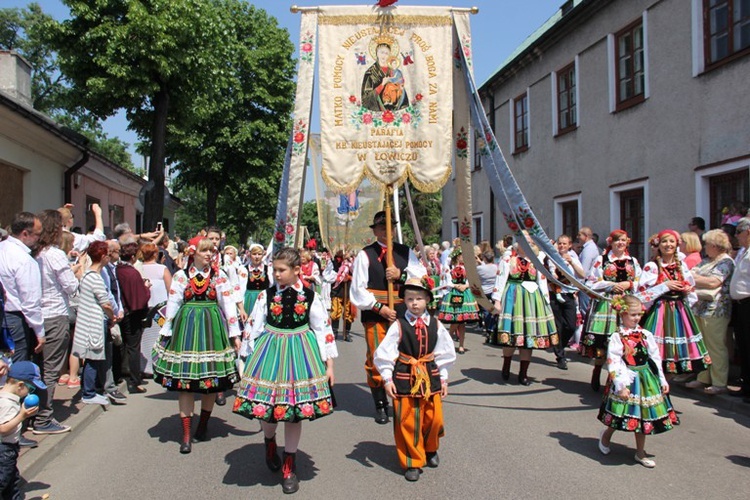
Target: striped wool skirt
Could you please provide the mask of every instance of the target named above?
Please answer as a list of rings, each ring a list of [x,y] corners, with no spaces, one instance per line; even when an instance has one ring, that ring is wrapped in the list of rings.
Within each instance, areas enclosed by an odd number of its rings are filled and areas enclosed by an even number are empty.
[[[441,300],[438,307],[438,318],[441,322],[449,324],[475,322],[479,320],[479,308],[472,291],[468,288],[462,292],[452,287],[449,292],[444,295]]]
[[[236,354],[230,344],[222,314],[217,303],[213,301],[190,301],[181,306],[173,321],[173,335],[154,345],[152,353],[154,380],[168,390],[204,393],[222,392],[232,387],[240,379],[235,364]]]
[[[666,299],[658,299],[644,317],[641,322],[644,328],[652,332],[659,347],[665,373],[697,373],[707,368],[711,363],[710,357],[707,351],[697,322],[690,308],[686,306],[684,300]]]
[[[627,398],[623,398],[614,392],[614,388],[611,380],[607,385],[598,417],[602,423],[617,430],[629,432],[636,432],[644,434],[657,434],[672,429],[677,418],[668,395],[662,394],[659,379],[647,364],[627,367],[634,371],[636,375],[629,388],[630,393]]]
[[[551,309],[542,292],[538,288],[531,292],[523,286],[521,282],[509,281],[502,302],[503,309],[498,319],[497,331],[490,335],[489,343],[506,347],[513,347],[531,349],[546,349],[559,343],[559,337],[556,331],[554,318]]]
[[[245,291],[244,300],[244,304],[243,302],[244,309],[249,317],[252,313],[253,308],[256,302],[258,297],[263,290],[249,290],[249,289]]]
[[[581,337],[579,350],[581,355],[589,358],[602,359],[606,358],[610,334],[619,330],[616,312],[612,309],[611,302],[607,300],[592,299],[591,305]]]
[[[246,365],[233,407],[233,412],[251,419],[260,419],[271,423],[280,422],[296,422],[304,420],[312,420],[328,415],[333,411],[330,388],[326,374],[326,366],[321,357],[315,333],[309,329],[309,324],[295,329],[281,329],[267,324],[265,331],[255,340],[255,348]]]

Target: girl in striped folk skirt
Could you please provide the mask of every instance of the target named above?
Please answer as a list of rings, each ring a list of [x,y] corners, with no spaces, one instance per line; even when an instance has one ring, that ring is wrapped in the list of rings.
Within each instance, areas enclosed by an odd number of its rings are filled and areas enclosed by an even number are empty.
[[[300,488],[296,475],[296,453],[301,434],[301,422],[326,416],[333,412],[331,388],[334,382],[333,358],[337,357],[336,345],[327,312],[319,296],[311,289],[304,286],[299,278],[300,268],[300,256],[296,249],[284,248],[274,256],[273,269],[276,285],[260,294],[252,314],[250,335],[254,345],[253,353],[247,361],[233,409],[236,413],[251,419],[260,419],[265,437],[266,465],[273,471],[283,470],[282,486],[284,493],[294,493]],[[285,422],[284,460],[278,455],[275,435],[278,422]]]
[[[599,444],[600,453],[610,454],[610,442],[615,430],[634,432],[636,444],[635,462],[652,469],[657,464],[644,452],[646,435],[662,433],[672,429],[677,418],[668,395],[669,386],[665,377],[659,348],[652,333],[640,327],[638,323],[643,315],[643,305],[637,297],[630,295],[613,297],[612,306],[619,314],[620,328],[610,336],[607,355],[607,363],[610,375],[598,418],[606,427],[600,435]]]
[[[219,270],[212,260],[213,242],[203,237],[196,237],[189,241],[191,256],[186,270],[180,270],[174,275],[167,303],[166,320],[160,332],[160,340],[154,347],[152,354],[155,381],[170,391],[179,391],[179,405],[183,434],[180,453],[191,453],[190,431],[194,405],[194,393],[201,393],[201,411],[200,420],[194,436],[195,441],[207,440],[207,425],[218,393],[231,388],[239,378],[235,365],[236,351],[240,345],[240,332],[233,289],[225,273]]]

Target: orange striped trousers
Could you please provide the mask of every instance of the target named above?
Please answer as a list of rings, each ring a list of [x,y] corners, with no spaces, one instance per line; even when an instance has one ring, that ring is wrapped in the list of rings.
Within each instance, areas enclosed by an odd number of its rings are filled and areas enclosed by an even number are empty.
[[[394,434],[399,461],[403,469],[424,467],[426,463],[426,453],[436,452],[439,447],[439,439],[444,436],[444,430],[441,395],[433,394],[429,399],[421,398],[403,397],[395,398],[393,402],[394,426]]]
[[[374,388],[382,387],[383,381],[380,374],[374,366],[373,357],[376,350],[385,337],[389,325],[387,322],[369,323],[363,323],[365,331],[365,338],[367,346],[365,366],[365,370],[367,375],[367,382],[369,387]]]

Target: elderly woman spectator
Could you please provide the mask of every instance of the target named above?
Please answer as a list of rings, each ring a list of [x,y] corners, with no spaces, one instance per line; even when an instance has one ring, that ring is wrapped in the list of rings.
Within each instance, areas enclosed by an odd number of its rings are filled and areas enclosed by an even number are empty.
[[[701,262],[701,254],[702,246],[699,238],[697,234],[691,231],[681,233],[682,245],[681,251],[685,254],[685,258],[683,260],[689,269],[691,269]]]
[[[82,402],[86,404],[99,404],[105,406],[109,405],[109,400],[103,393],[106,369],[105,338],[107,331],[107,320],[114,321],[113,309],[103,280],[100,274],[102,267],[108,263],[108,243],[99,241],[90,243],[87,252],[92,264],[82,278],[79,289],[79,308],[72,351],[78,357],[84,361]]]
[[[143,321],[147,315],[150,296],[150,281],[143,278],[134,266],[138,249],[138,244],[130,239],[125,244],[121,244],[120,264],[116,269],[116,275],[120,290],[124,311],[124,316],[120,324],[121,331],[130,372],[127,384],[130,393],[143,393],[147,390],[142,386],[143,382],[141,366],[141,342],[143,331]]]
[[[69,307],[69,297],[77,292],[83,265],[79,264],[71,265],[65,252],[58,247],[62,244],[63,218],[58,210],[45,210],[38,216],[42,224],[42,232],[39,239],[36,259],[40,267],[42,292],[42,313],[45,327],[46,339],[43,349],[42,375],[48,390],[42,392],[42,401],[35,421],[34,434],[56,434],[69,431],[71,427],[62,425],[54,419],[52,404],[57,380],[64,368],[70,340]]]
[[[152,243],[141,244],[140,251],[143,259],[142,270],[142,277],[151,282],[150,297],[148,301],[149,317],[152,308],[166,304],[168,297],[168,291],[171,287],[172,275],[166,266],[157,262],[159,251],[157,245]],[[144,328],[140,348],[140,363],[142,372],[146,374],[152,374],[152,364],[150,355],[154,345],[158,339],[160,327],[157,323],[153,322],[150,326]]]
[[[734,261],[729,255],[731,245],[728,236],[721,230],[716,229],[706,232],[703,236],[707,257],[692,269],[698,300],[692,307],[704,338],[705,345],[713,362],[707,370],[700,373],[695,381],[689,382],[686,386],[692,388],[703,388],[707,394],[718,394],[726,392],[729,363],[729,357],[726,339],[727,329],[731,315],[731,299],[729,295],[729,286],[734,267]]]

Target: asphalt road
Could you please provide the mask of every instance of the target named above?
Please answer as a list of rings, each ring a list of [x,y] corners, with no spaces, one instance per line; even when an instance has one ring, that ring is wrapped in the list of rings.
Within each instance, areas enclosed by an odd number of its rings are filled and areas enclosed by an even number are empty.
[[[534,383],[527,388],[516,384],[518,361],[514,360],[510,383],[500,382],[501,351],[484,345],[480,334],[467,334],[468,352],[458,359],[451,372],[450,394],[444,404],[446,435],[441,444],[439,469],[426,469],[417,483],[406,483],[397,461],[391,426],[374,424],[372,402],[363,378],[364,344],[361,326],[355,325],[355,342],[338,344],[340,356],[335,365],[338,408],[332,416],[304,424],[298,459],[298,475],[302,483],[296,497],[345,499],[358,498],[553,498],[558,499],[619,497],[747,499],[750,491],[750,417],[723,410],[677,396],[673,400],[683,423],[670,432],[647,438],[646,449],[658,463],[652,471],[634,463],[634,437],[616,432],[610,456],[600,455],[596,441],[602,425],[595,419],[601,396],[588,388],[591,366],[574,358],[567,372],[557,369],[551,352],[535,353],[529,372]],[[100,415],[26,486],[27,498],[72,499],[135,499],[170,498],[192,499],[247,498],[281,498],[280,474],[266,470],[259,423],[231,414],[231,396],[226,407],[217,407],[210,425],[210,442],[195,444],[191,455],[178,454],[180,433],[176,397],[151,383],[147,394],[130,396],[126,407],[114,407]],[[283,432],[279,432],[279,445],[283,445]]]

